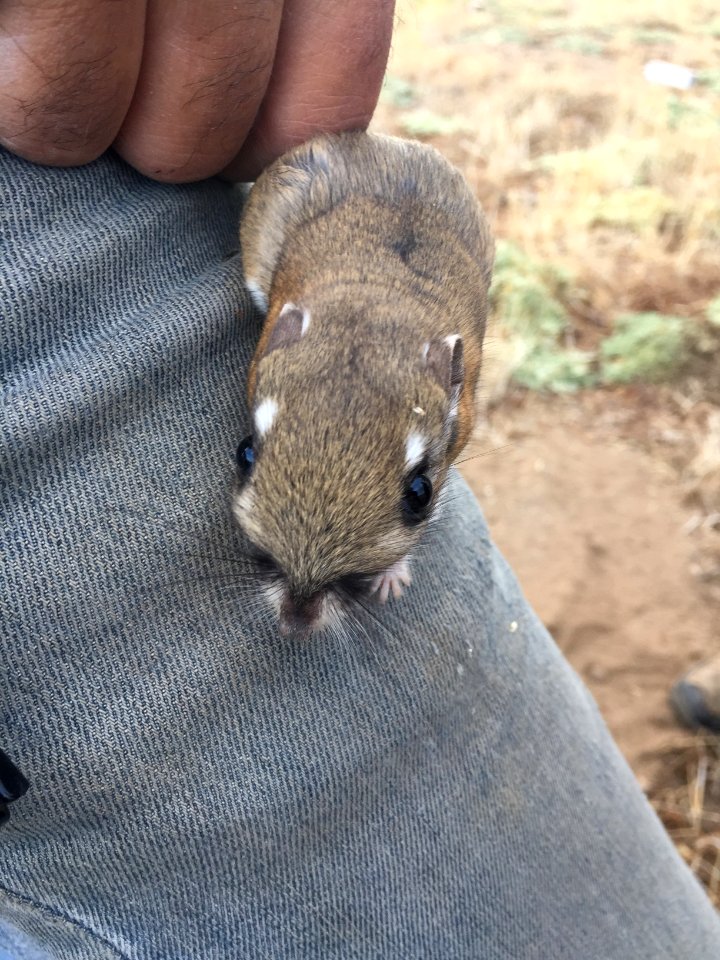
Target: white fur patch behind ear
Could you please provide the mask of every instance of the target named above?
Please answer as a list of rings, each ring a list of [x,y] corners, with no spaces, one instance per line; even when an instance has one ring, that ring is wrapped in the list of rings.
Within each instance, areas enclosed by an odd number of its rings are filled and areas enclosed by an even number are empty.
[[[259,311],[266,313],[268,306],[268,301],[266,296],[256,281],[251,279],[246,279],[246,287],[254,304]]]
[[[261,402],[255,410],[254,419],[256,431],[262,437],[269,431],[273,424],[278,408],[276,401],[272,398],[267,398]]]
[[[423,460],[427,449],[427,440],[420,434],[414,431],[408,435],[406,443],[406,452],[405,465],[407,470],[411,470]]]
[[[460,336],[456,334],[445,338],[450,348],[453,359],[451,369],[451,401],[449,413],[449,420],[455,420],[457,416],[460,397],[462,389],[462,383],[464,375],[464,356],[462,350],[462,342]],[[460,350],[455,348],[460,340]]]

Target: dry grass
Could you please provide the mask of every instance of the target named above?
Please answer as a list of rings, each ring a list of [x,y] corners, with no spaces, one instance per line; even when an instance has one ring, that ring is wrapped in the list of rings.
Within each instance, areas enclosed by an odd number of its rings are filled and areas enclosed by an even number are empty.
[[[720,408],[702,401],[690,409],[686,421],[692,445],[693,455],[680,473],[686,499],[694,508],[686,532],[694,541],[694,559],[691,571],[700,583],[711,600],[720,606]]]
[[[696,453],[686,470],[686,481],[690,490],[697,498],[708,525],[714,526],[720,523],[720,409],[708,409],[702,423],[696,427],[695,441]]]
[[[668,751],[662,777],[648,792],[649,798],[680,853],[704,886],[716,907],[720,908],[720,736],[698,736]]]
[[[498,236],[513,240],[528,253],[572,270],[589,292],[590,305],[597,315],[611,318],[616,312],[653,310],[684,316],[700,316],[720,286],[717,265],[720,246],[720,95],[711,82],[682,93],[648,85],[641,70],[648,59],[662,57],[705,71],[714,83],[720,49],[720,19],[709,0],[684,5],[656,2],[593,4],[588,2],[523,4],[489,0],[472,4],[464,0],[407,0],[401,1],[390,76],[405,81],[404,96],[390,95],[380,109],[376,125],[431,139],[462,168],[486,206]]]

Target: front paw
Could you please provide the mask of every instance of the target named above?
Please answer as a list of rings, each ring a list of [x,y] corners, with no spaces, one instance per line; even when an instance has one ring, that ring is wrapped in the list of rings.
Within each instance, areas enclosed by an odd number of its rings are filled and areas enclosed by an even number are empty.
[[[411,584],[411,576],[408,558],[407,557],[395,563],[374,578],[371,588],[371,593],[378,593],[378,598],[381,603],[385,603],[388,599],[391,591],[394,599],[400,599],[403,593],[403,589]]]

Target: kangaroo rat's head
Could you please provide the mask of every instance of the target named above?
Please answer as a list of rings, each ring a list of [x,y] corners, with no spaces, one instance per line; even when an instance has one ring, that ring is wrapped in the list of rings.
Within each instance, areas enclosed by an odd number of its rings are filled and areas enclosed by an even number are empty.
[[[233,497],[233,513],[252,544],[266,594],[279,615],[282,632],[303,634],[337,621],[352,604],[383,588],[383,576],[390,573],[394,590],[402,578],[403,560],[412,551],[435,510],[458,437],[463,377],[463,342],[458,335],[422,342],[393,320],[388,322],[388,334],[365,341],[351,335],[328,352],[323,320],[329,311],[337,315],[337,305],[284,303],[259,347],[251,377],[252,434],[242,441],[237,452],[238,478]],[[346,307],[343,319],[350,331],[358,318]]]

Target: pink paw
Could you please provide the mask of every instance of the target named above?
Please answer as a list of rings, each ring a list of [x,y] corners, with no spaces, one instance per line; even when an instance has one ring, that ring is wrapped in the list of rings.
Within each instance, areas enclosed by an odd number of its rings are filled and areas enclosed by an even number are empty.
[[[381,603],[385,603],[388,599],[391,591],[394,598],[399,599],[403,593],[403,588],[412,584],[408,559],[404,558],[392,565],[376,577],[372,584],[371,593],[379,592],[378,598]]]

